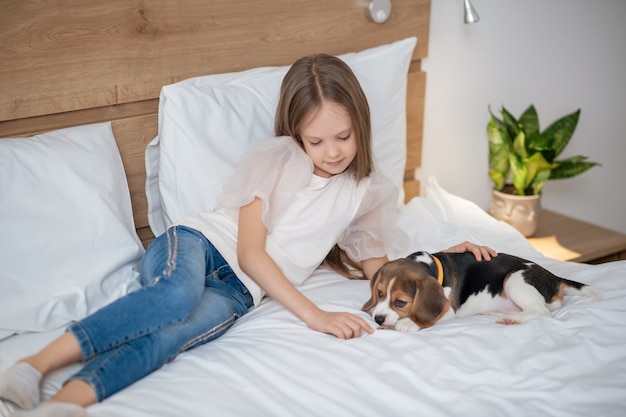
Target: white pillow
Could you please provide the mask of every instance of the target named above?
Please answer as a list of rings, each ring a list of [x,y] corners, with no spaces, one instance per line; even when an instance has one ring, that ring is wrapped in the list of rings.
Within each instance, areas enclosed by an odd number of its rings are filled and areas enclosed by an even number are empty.
[[[289,66],[258,68],[246,71],[193,78],[163,87],[160,97],[159,118],[159,134],[148,146],[146,152],[147,181],[146,186],[149,208],[148,216],[153,233],[158,236],[174,221],[187,214],[212,210],[226,178],[234,171],[239,158],[251,142],[274,136],[273,122],[281,82]],[[368,99],[372,116],[373,146],[376,165],[397,187],[403,201],[403,181],[406,158],[406,89],[408,68],[417,39],[412,37],[386,45],[339,56],[353,69]]]
[[[504,251],[535,260],[541,256],[523,236],[515,229],[504,222],[495,219],[474,203],[447,191],[439,185],[435,177],[429,176],[426,182],[426,196],[415,197],[399,210],[398,221],[402,230],[409,235],[411,243],[406,250],[390,255],[391,258],[403,257],[418,250],[424,250],[433,252],[442,250],[464,241],[490,246],[498,251]]]
[[[137,262],[144,253],[143,247],[135,232],[128,186],[118,149],[109,122],[59,130],[27,138],[0,138],[0,312],[0,333],[50,330],[82,318],[137,286],[138,270]]]

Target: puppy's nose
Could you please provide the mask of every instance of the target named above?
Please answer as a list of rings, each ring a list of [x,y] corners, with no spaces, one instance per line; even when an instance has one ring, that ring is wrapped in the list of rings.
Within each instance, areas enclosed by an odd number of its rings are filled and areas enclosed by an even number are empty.
[[[380,325],[382,325],[384,323],[386,316],[384,315],[376,315],[374,318],[376,323]]]

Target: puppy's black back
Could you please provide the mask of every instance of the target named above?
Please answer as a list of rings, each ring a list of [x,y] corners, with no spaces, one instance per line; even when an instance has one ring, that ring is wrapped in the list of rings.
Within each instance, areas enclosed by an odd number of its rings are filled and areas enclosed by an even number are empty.
[[[524,270],[523,276],[526,282],[536,287],[540,293],[544,295],[546,302],[550,302],[552,295],[556,293],[561,282],[579,290],[584,284],[564,279],[553,274],[544,268],[530,261],[505,253],[500,253],[489,261],[483,260],[477,261],[472,253],[468,252],[460,253],[448,253],[440,252],[434,254],[442,263],[444,270],[444,276],[443,287],[450,287],[452,291],[449,297],[452,307],[456,309],[467,300],[470,296],[486,290],[493,296],[502,293],[505,278],[516,271]]]

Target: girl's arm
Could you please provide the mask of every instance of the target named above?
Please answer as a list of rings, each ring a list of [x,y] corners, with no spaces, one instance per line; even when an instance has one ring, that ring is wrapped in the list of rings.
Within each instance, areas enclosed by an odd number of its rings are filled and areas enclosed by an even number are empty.
[[[453,252],[462,253],[468,251],[472,252],[475,257],[477,261],[484,259],[488,261],[493,257],[497,257],[497,252],[490,247],[478,245],[471,242],[465,241],[465,242],[458,244],[447,249],[442,252]]]
[[[273,260],[265,250],[267,230],[262,221],[262,201],[256,197],[253,202],[240,208],[237,251],[239,265],[243,271],[258,283],[269,296],[275,299],[307,324],[311,329],[330,334],[346,339],[360,336],[362,330],[373,334],[372,329],[364,319],[356,315],[345,312],[327,312],[318,307],[301,293],[284,275]]]
[[[361,263],[365,277],[370,280],[371,280],[376,272],[384,263],[388,261],[387,256],[379,258],[372,258],[363,260]]]

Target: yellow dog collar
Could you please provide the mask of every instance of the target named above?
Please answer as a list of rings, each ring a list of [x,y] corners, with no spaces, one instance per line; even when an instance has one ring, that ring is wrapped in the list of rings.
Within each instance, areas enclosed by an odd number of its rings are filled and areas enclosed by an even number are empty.
[[[441,261],[436,257],[437,256],[431,255],[434,260],[438,270],[437,275],[437,280],[440,285],[443,285],[443,280],[444,276],[443,267]]]

